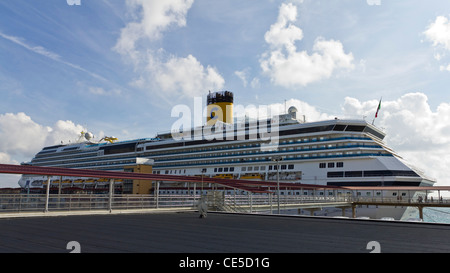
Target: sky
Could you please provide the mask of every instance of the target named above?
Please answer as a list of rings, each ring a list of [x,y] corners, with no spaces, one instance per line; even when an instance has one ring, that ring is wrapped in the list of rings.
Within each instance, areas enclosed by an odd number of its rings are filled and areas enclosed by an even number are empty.
[[[76,141],[81,130],[89,130],[98,139],[104,136],[114,136],[122,140],[153,137],[159,132],[169,131],[178,117],[171,112],[176,106],[185,105],[192,109],[198,97],[205,103],[208,91],[233,91],[235,104],[245,106],[270,106],[280,113],[290,106],[296,106],[309,122],[337,117],[372,121],[381,99],[381,108],[374,124],[386,132],[385,142],[412,164],[438,180],[436,185],[450,185],[447,169],[450,165],[450,40],[450,1],[442,0],[295,0],[287,1],[265,0],[56,0],[0,0],[0,163],[13,164],[30,161],[44,146]],[[0,187],[17,187],[17,176],[4,175],[0,181]]]

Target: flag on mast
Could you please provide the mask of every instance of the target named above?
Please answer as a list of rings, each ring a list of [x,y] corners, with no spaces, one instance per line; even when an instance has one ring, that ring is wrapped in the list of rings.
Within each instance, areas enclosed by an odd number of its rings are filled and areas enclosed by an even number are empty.
[[[376,119],[378,116],[379,111],[381,108],[381,100],[383,99],[380,99],[377,109],[375,116]]]
[[[372,122],[372,125],[374,125],[375,120],[378,116],[379,111],[381,108],[381,103],[382,99],[381,97],[377,108],[377,110],[375,116]]]

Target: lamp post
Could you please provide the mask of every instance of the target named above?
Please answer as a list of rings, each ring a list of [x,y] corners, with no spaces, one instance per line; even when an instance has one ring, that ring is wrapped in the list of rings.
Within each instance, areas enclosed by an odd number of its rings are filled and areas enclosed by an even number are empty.
[[[202,172],[201,179],[202,179],[201,182],[202,182],[201,185],[201,198],[203,195],[203,177],[205,172],[206,174],[206,169],[202,169],[201,174]]]
[[[284,160],[283,159],[283,157],[279,156],[274,156],[276,157],[272,157],[272,161],[276,162],[277,166],[277,198],[278,214],[280,214],[280,192],[279,177],[280,161]]]

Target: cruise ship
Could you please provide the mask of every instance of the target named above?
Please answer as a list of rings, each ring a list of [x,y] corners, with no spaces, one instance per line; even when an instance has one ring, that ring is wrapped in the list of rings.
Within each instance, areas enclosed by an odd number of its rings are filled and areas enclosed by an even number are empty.
[[[122,141],[112,138],[105,138],[101,141],[93,141],[90,133],[83,133],[76,143],[56,145],[43,148],[31,161],[23,164],[38,166],[101,170],[123,171],[125,167],[144,161],[151,162],[153,174],[163,174],[258,180],[267,181],[276,181],[278,172],[280,182],[341,186],[432,186],[436,181],[410,164],[384,142],[385,133],[374,125],[364,120],[336,119],[313,122],[306,122],[305,116],[299,116],[297,108],[291,107],[283,114],[265,119],[255,120],[245,119],[239,123],[233,121],[233,93],[229,91],[222,91],[207,94],[207,120],[204,125],[190,130],[165,132],[150,138]],[[104,180],[90,179],[52,177],[52,181],[58,184],[62,178],[66,185],[84,187],[96,187],[107,184]],[[19,182],[22,188],[43,188],[46,177],[23,175]],[[161,194],[175,193],[180,194],[187,193],[188,187],[184,185],[171,185],[167,183],[159,188]],[[306,192],[281,192],[281,194],[309,194]],[[394,195],[403,193],[395,191]]]

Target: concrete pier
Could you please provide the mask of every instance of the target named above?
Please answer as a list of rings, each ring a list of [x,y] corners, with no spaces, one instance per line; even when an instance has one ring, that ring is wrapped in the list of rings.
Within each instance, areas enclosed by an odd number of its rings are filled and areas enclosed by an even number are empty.
[[[371,252],[369,242],[377,242],[381,253],[392,252],[412,253],[417,252],[450,252],[450,225],[442,224],[418,223],[392,221],[345,219],[299,216],[259,215],[220,213],[208,213],[207,218],[199,218],[198,212],[179,212],[147,213],[108,215],[92,215],[18,218],[0,218],[0,253],[69,253],[68,244],[78,243],[80,253],[133,253],[137,252],[152,253],[367,253]]]

